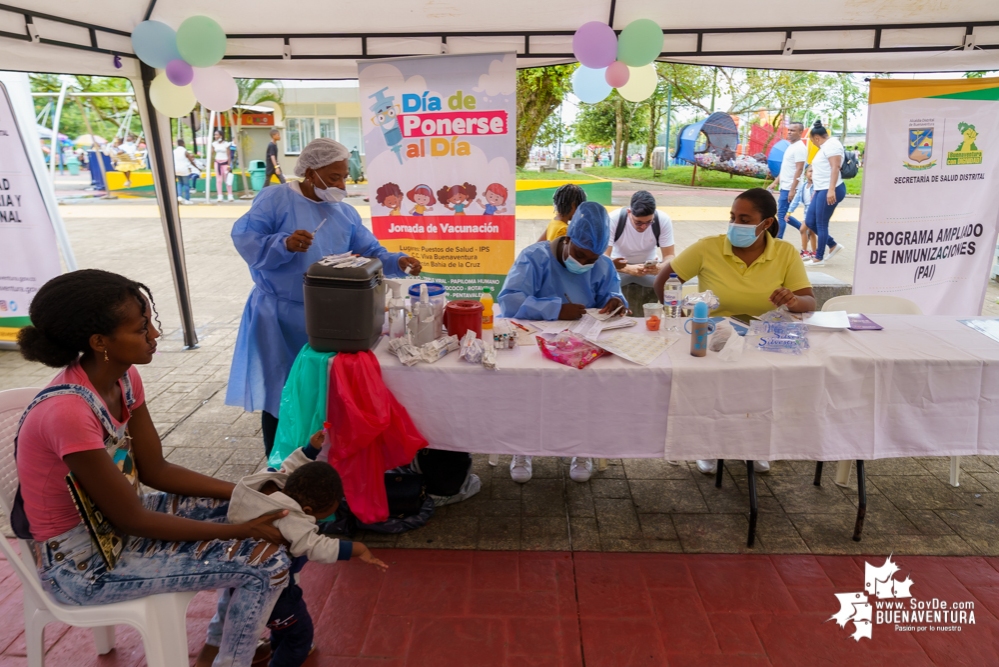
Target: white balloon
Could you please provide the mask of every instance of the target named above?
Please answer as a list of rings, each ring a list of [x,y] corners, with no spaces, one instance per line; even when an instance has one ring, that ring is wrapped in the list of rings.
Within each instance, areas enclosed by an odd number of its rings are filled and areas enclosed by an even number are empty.
[[[658,81],[658,75],[654,64],[651,63],[647,65],[639,67],[633,67],[629,66],[630,76],[626,84],[616,89],[624,99],[634,102],[640,102],[650,97],[655,91]]]
[[[208,109],[216,111],[226,111],[236,104],[238,97],[238,88],[232,76],[222,66],[213,66],[206,68],[194,68],[194,78],[191,85],[198,102]]]
[[[160,72],[150,85],[149,94],[150,100],[155,108],[161,113],[169,117],[177,118],[186,116],[195,108],[196,98],[191,86],[178,86],[169,81],[165,72]]]

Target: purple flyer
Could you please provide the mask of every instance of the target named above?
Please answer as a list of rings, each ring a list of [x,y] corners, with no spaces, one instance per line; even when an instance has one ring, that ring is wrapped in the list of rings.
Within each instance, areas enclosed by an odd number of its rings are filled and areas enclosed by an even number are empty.
[[[849,314],[848,316],[850,324],[849,329],[855,331],[881,330],[884,328],[862,314]]]

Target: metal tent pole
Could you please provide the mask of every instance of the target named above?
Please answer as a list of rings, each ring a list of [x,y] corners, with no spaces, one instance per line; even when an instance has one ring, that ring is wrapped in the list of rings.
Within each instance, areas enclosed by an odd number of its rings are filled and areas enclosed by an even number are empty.
[[[57,160],[61,159],[61,148],[58,141],[59,124],[61,119],[61,115],[68,88],[70,84],[68,78],[63,78],[61,88],[56,106],[52,124],[52,133],[49,166],[51,183],[52,181],[53,191],[55,187],[54,180]]]
[[[173,166],[169,120],[155,110],[149,99],[149,88],[156,74],[154,69],[141,63],[141,91],[137,90],[136,100],[144,126],[160,211],[173,276],[185,347],[189,349],[196,348],[198,342],[195,326],[185,259],[177,196],[175,192],[175,176]]]

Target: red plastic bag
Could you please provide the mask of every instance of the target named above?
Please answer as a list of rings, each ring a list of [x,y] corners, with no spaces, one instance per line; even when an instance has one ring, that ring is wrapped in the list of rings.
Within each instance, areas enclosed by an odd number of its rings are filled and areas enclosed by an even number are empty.
[[[334,358],[330,375],[327,409],[330,441],[329,463],[337,470],[343,482],[345,495],[352,512],[364,523],[378,523],[388,519],[388,505],[383,475],[387,470],[410,463],[418,450],[427,446],[427,442],[416,428],[404,407],[394,397],[384,384],[377,359],[373,353],[367,351],[356,353],[338,353]]]

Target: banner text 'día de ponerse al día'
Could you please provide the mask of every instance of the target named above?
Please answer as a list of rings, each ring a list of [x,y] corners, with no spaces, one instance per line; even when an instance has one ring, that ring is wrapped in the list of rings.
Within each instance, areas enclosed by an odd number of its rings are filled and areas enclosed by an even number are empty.
[[[446,284],[449,298],[468,297],[486,287],[496,288],[513,263],[515,248],[515,161],[516,57],[513,53],[394,59],[361,63],[359,70],[363,132],[373,233],[387,249],[417,257],[423,266],[423,275]]]

